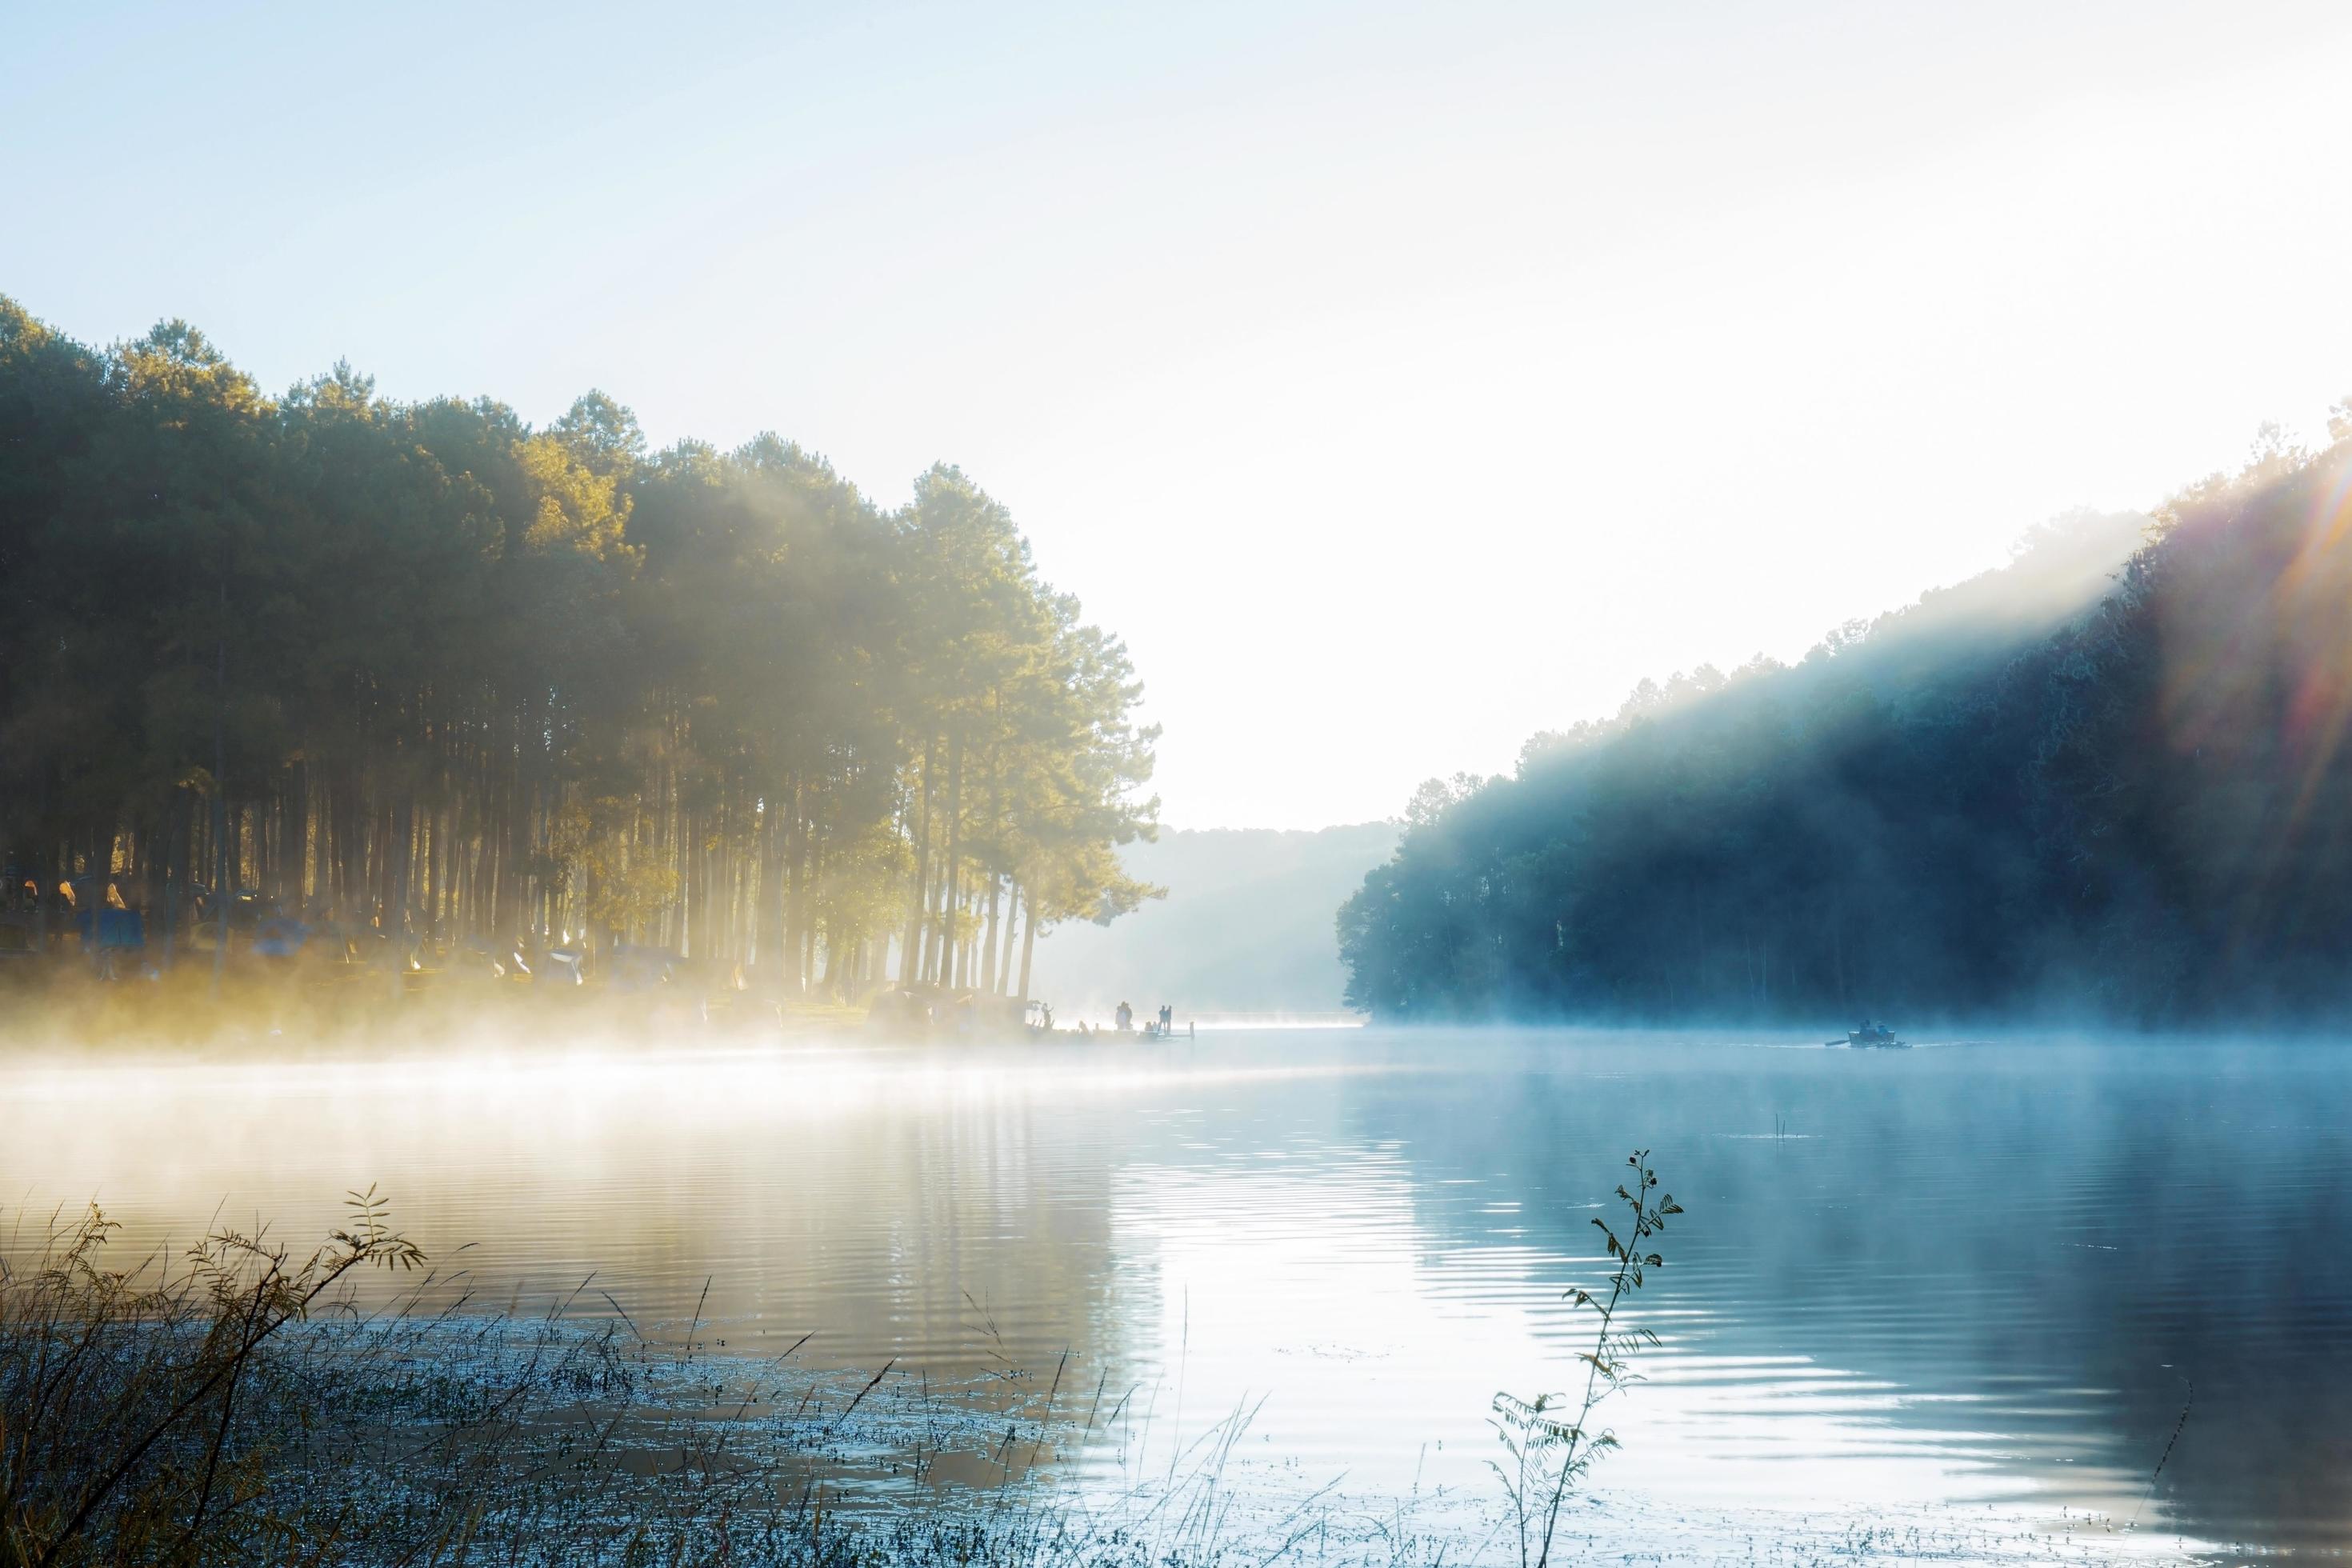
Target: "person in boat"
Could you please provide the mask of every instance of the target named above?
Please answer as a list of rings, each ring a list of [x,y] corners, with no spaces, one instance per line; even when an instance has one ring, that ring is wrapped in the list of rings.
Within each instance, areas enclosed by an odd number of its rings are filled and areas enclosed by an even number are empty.
[[[1130,1030],[1133,1022],[1134,1011],[1129,1003],[1122,1001],[1118,1006],[1115,1012],[1116,1026],[1118,1031],[1127,1032]]]

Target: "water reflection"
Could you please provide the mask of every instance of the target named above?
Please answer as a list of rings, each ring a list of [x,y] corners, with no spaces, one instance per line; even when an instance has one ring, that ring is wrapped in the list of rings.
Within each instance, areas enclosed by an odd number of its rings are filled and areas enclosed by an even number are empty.
[[[191,1234],[220,1201],[299,1237],[320,1229],[343,1187],[384,1183],[410,1230],[444,1254],[459,1243],[488,1299],[534,1304],[572,1291],[587,1271],[641,1322],[709,1317],[732,1349],[778,1348],[814,1330],[807,1355],[841,1369],[900,1363],[940,1380],[1052,1370],[1068,1349],[1070,1387],[1132,1397],[1166,1444],[1255,1408],[1240,1462],[1277,1479],[1490,1500],[1486,1396],[1567,1384],[1580,1327],[1558,1293],[1598,1273],[1588,1221],[1626,1147],[1644,1143],[1692,1214],[1665,1238],[1673,1262],[1643,1309],[1669,1342],[1612,1417],[1627,1449],[1601,1477],[1612,1504],[1751,1530],[1785,1521],[2080,1517],[2271,1546],[2352,1543],[2352,1365],[2342,1352],[2352,1307],[2352,1089],[2326,1048],[2030,1042],[1877,1056],[1648,1037],[1284,1033],[1142,1052],[713,1054],[196,1066],[59,1065],[0,1072],[0,1193],[37,1209],[97,1194],[142,1237]],[[2149,1477],[2194,1388],[2189,1420],[2161,1477]]]
[[[1825,1488],[1828,1497],[1925,1495],[2031,1501],[2164,1521],[2205,1540],[2341,1544],[2352,1532],[2341,1477],[2352,1471],[2352,1363],[2342,1353],[2352,1301],[2346,1070],[2326,1047],[2027,1044],[1884,1056],[1688,1047],[1645,1050],[1629,1073],[1623,1050],[1595,1041],[1580,1049],[1496,1046],[1491,1058],[1512,1087],[1464,1115],[1370,1085],[1356,1100],[1366,1138],[1413,1129],[1426,1231],[1466,1237],[1477,1224],[1445,1179],[1473,1176],[1520,1200],[1533,1237],[1581,1252],[1566,1211],[1592,1187],[1589,1150],[1642,1133],[1702,1220],[1684,1228],[1668,1296],[1675,1353],[1620,1425],[1672,1449],[1708,1492]],[[2194,1386],[2194,1406],[2163,1476],[2148,1483]],[[1479,1280],[1466,1293],[1491,1300],[1507,1282]]]

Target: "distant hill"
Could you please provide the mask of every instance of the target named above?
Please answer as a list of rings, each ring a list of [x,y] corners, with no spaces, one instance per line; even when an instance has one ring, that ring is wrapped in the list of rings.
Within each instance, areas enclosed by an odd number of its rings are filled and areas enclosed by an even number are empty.
[[[1343,1009],[1344,979],[1333,924],[1339,906],[1396,847],[1399,830],[1393,824],[1373,823],[1308,831],[1240,829],[1162,831],[1157,842],[1130,846],[1123,857],[1129,874],[1169,889],[1169,894],[1105,928],[1079,921],[1055,928],[1037,942],[1033,994],[1050,1001],[1063,1021],[1105,1017],[1122,998],[1145,1014],[1168,1002],[1183,1016],[1215,1014],[1335,1014]]]
[[[1866,1013],[1909,1019],[2092,1016],[2167,1025],[2352,1014],[2352,404],[2330,426],[2337,444],[2315,458],[2274,443],[2240,476],[2191,486],[2149,521],[2074,517],[2028,540],[2012,564],[1870,624],[1842,627],[1801,662],[1646,682],[1618,719],[1536,738],[1513,779],[1433,781],[1415,798],[1398,857],[1370,876],[1341,918],[1352,999],[1382,1018],[1801,1019],[1821,1027]]]

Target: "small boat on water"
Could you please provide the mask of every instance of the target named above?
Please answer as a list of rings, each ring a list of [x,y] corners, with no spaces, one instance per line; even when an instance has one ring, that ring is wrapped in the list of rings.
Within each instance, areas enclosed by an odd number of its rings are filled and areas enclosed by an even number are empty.
[[[1848,1032],[1844,1040],[1825,1042],[1830,1047],[1844,1046],[1850,1048],[1909,1048],[1908,1043],[1897,1037],[1891,1026],[1880,1022],[1864,1020],[1860,1027]]]

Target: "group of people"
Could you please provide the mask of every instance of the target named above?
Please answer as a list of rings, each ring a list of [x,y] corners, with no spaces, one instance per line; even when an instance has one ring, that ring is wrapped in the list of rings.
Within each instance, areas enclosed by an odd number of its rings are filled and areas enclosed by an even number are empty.
[[[1133,1027],[1134,1010],[1129,1003],[1122,1001],[1118,1006],[1115,1013],[1117,1029],[1122,1033],[1129,1031]],[[1172,1031],[1172,1006],[1163,1004],[1158,1012],[1157,1027],[1159,1033],[1165,1035]]]

